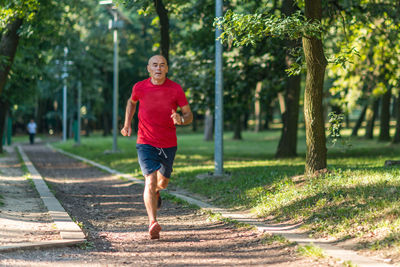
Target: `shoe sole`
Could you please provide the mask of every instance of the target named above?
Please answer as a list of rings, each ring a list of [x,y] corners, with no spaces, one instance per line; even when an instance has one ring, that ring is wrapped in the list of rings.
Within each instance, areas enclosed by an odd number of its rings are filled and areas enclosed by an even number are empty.
[[[150,239],[159,239],[160,237],[161,226],[156,222],[157,223],[153,223],[149,229]]]

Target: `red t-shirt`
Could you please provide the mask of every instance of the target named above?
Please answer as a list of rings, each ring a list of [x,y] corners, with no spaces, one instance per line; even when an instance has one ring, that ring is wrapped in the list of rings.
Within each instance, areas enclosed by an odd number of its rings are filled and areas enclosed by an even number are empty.
[[[139,101],[139,110],[138,114],[139,122],[137,143],[142,144],[148,144],[160,148],[165,148],[177,146],[176,128],[171,117],[172,113],[172,110],[176,110],[178,106],[182,107],[188,104],[186,97],[183,90],[179,84],[166,78],[165,82],[161,85],[155,85],[151,83],[151,77],[135,84],[133,87],[131,97],[133,101]]]

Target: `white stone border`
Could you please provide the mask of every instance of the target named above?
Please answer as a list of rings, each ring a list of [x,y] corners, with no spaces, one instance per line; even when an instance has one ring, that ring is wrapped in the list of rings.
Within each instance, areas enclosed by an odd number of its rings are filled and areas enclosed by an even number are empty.
[[[168,191],[168,193],[188,202],[188,203],[196,205],[203,209],[209,210],[214,213],[219,213],[224,217],[254,226],[261,232],[280,235],[292,242],[296,242],[300,245],[312,245],[320,247],[326,255],[346,261],[350,261],[360,267],[392,267],[397,265],[395,265],[384,263],[382,259],[376,258],[366,257],[358,254],[354,251],[346,249],[333,245],[331,241],[327,241],[310,238],[305,234],[301,234],[295,231],[300,225],[269,225],[259,221],[251,216],[250,214],[236,213],[229,210],[216,207],[212,205],[185,195],[185,193],[177,191]],[[136,178],[128,174],[124,174],[95,162],[54,147],[48,144],[49,147],[61,153],[76,159],[83,161],[113,174],[120,176],[137,183],[144,184],[144,181]]]
[[[0,252],[22,249],[26,249],[52,247],[60,247],[81,244],[86,242],[85,235],[79,226],[75,223],[72,220],[65,210],[49,189],[39,172],[36,169],[24,151],[18,144],[17,148],[31,176],[31,178],[42,200],[60,233],[62,240],[54,240],[39,242],[29,242],[17,244],[9,246],[0,246]]]

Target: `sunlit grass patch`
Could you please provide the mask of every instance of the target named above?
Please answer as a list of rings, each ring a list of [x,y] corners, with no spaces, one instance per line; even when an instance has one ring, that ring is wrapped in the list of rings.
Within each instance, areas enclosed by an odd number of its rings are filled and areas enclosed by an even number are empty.
[[[299,246],[297,250],[300,254],[301,255],[316,258],[325,258],[326,256],[321,248],[316,246],[313,244],[308,244],[310,245],[300,246]]]
[[[355,138],[346,139],[352,146],[342,145],[328,146],[328,174],[312,178],[303,177],[305,160],[305,148],[304,133],[300,131],[298,150],[299,157],[288,159],[275,159],[274,155],[280,135],[279,131],[257,133],[243,132],[244,141],[231,141],[231,132],[224,135],[224,169],[230,173],[230,177],[226,179],[218,179],[212,176],[199,179],[197,175],[214,172],[214,142],[204,142],[202,134],[189,134],[179,135],[178,150],[170,183],[170,187],[180,187],[195,193],[201,194],[215,204],[226,207],[250,209],[255,215],[278,221],[303,222],[303,227],[316,237],[328,237],[344,240],[354,238],[364,242],[361,246],[373,249],[380,249],[388,247],[400,248],[400,244],[396,240],[400,233],[400,168],[396,166],[389,167],[383,166],[386,160],[400,160],[399,146],[374,141]],[[140,169],[138,165],[134,138],[118,138],[118,144],[121,152],[116,154],[104,154],[104,150],[110,150],[112,145],[111,138],[96,137],[84,140],[81,147],[74,147],[71,142],[57,145],[68,151],[88,158],[126,173],[140,174]]]

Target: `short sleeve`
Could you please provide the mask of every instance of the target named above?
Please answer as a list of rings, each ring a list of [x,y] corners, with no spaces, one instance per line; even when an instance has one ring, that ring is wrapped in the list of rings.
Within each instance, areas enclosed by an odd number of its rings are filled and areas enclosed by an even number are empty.
[[[188,105],[188,102],[184,92],[181,86],[178,86],[177,89],[177,103],[179,107],[184,107],[182,106]]]
[[[135,102],[137,102],[139,99],[139,87],[137,86],[137,82],[133,87],[132,90],[131,99]]]

